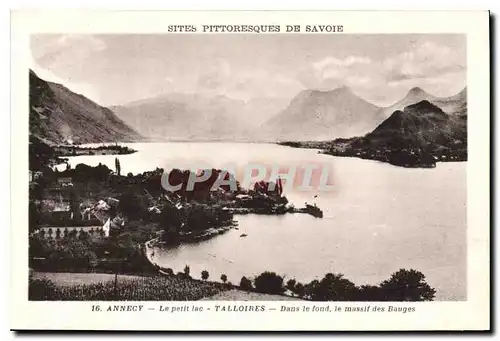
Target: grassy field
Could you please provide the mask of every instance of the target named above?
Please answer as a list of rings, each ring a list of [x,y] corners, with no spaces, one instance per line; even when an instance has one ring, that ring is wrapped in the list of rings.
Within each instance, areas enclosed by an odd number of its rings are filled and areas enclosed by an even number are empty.
[[[115,274],[87,273],[67,273],[37,272],[33,272],[33,279],[47,279],[54,283],[56,286],[60,287],[78,285],[88,285],[102,283],[114,282],[115,278]],[[141,276],[125,275],[118,275],[118,282],[122,283],[130,280],[143,278]]]
[[[294,297],[275,295],[271,295],[232,289],[220,283],[188,279],[177,276],[154,276],[148,277],[128,275],[118,275],[115,289],[115,275],[111,274],[87,273],[64,273],[32,272],[32,280],[48,280],[54,285],[50,287],[35,285],[30,285],[30,300],[57,301],[84,301],[107,300],[148,301],[172,301],[201,300],[240,301],[279,301],[300,300]]]
[[[228,289],[223,284],[184,278],[180,276],[119,276],[115,286],[113,274],[49,273],[34,273],[29,287],[29,299],[39,301],[93,301],[100,300],[107,301],[111,300],[122,301],[193,301],[218,294]],[[50,282],[42,281],[47,278]]]

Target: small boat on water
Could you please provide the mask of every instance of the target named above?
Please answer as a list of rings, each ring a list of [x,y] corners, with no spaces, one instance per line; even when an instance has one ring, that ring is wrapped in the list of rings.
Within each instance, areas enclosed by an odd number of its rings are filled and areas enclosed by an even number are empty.
[[[306,206],[305,211],[313,216],[317,218],[323,218],[323,211],[314,204],[315,205],[311,205],[306,203]]]

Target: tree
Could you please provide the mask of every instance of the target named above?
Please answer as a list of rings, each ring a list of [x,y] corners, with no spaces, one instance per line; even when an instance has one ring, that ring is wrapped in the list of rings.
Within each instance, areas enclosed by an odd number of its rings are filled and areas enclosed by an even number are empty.
[[[223,274],[222,274],[220,278],[223,283],[226,283],[227,281],[227,275]]]
[[[317,301],[352,301],[356,293],[356,287],[354,283],[343,277],[343,274],[337,274],[327,273],[321,281],[313,280],[307,287],[306,291],[312,300]]]
[[[190,268],[187,264],[184,268],[184,272],[183,270],[185,276],[188,277],[190,277]]]
[[[295,286],[295,294],[297,294],[300,298],[304,297],[305,293],[305,288],[303,284],[299,282]]]
[[[243,290],[248,291],[252,291],[253,289],[252,281],[246,277],[244,276],[243,276],[240,281],[240,288]]]
[[[118,211],[122,213],[131,220],[138,220],[143,217],[147,216],[147,203],[138,195],[131,190],[124,192],[118,199],[119,201],[118,207]]]
[[[70,232],[69,230],[69,239],[73,239],[77,237],[77,231],[74,227],[73,230],[72,228]]]
[[[286,288],[289,290],[293,293],[295,293],[296,280],[295,279],[291,279],[289,280],[288,280],[286,284]]]
[[[254,282],[256,291],[263,293],[274,294],[282,294],[285,290],[283,283],[283,277],[280,276],[273,272],[266,271],[255,278]]]
[[[206,281],[209,277],[209,272],[207,270],[203,270],[201,273],[201,276],[202,280]]]
[[[36,204],[34,201],[30,200],[29,203],[29,211],[28,215],[29,221],[29,232],[32,232],[36,230],[39,224],[40,220],[40,213]]]
[[[121,174],[121,167],[120,162],[117,156],[115,159],[115,163],[116,173],[119,177]]]
[[[382,282],[380,285],[381,293],[384,301],[432,301],[435,296],[436,290],[428,285],[425,281],[425,277],[421,272],[411,269],[409,270],[401,269],[392,274],[390,279]]]
[[[383,301],[383,297],[381,288],[377,286],[369,285],[363,285],[357,289],[358,293],[357,292],[355,301]]]
[[[79,234],[78,239],[83,242],[88,241],[89,238],[90,240],[90,238],[89,234],[85,231],[86,230],[80,229],[80,233]]]

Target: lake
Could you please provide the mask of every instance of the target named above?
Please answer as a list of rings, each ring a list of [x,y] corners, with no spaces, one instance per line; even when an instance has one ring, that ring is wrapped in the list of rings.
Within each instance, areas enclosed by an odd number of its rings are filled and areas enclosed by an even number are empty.
[[[201,162],[216,168],[235,163],[239,167],[254,162],[283,167],[300,164],[315,163],[329,166],[333,191],[323,192],[318,190],[302,191],[294,188],[284,191],[287,198],[297,206],[303,206],[305,202],[315,202],[324,212],[324,219],[319,219],[303,214],[289,214],[281,216],[248,215],[236,216],[239,228],[205,241],[155,251],[155,260],[159,265],[180,271],[189,264],[192,277],[199,278],[201,270],[207,270],[212,280],[219,280],[221,274],[226,274],[231,282],[238,283],[242,276],[253,276],[269,270],[303,282],[318,278],[329,272],[341,273],[357,284],[377,284],[401,268],[413,268],[424,273],[429,284],[437,289],[436,298],[440,300],[466,300],[466,162],[438,163],[435,169],[407,169],[375,161],[321,155],[314,150],[298,149],[270,144],[207,142],[194,143],[182,142],[163,143],[131,143],[126,146],[136,149],[137,153],[119,156],[122,174],[142,172],[156,168],[181,168]],[[113,169],[115,156],[80,156],[69,158],[73,168],[80,162],[95,166],[100,162]]]

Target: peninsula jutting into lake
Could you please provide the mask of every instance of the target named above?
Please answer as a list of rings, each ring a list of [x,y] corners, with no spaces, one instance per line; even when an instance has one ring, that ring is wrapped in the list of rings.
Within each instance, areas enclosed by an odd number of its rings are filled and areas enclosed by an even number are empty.
[[[424,301],[466,299],[466,238],[467,89],[465,79],[465,38],[460,35],[308,35],[210,35],[202,40],[194,35],[91,35],[59,36],[42,34],[32,38],[33,70],[25,70],[30,84],[29,139],[29,296],[31,300],[202,300]],[[85,60],[70,52],[90,50]]]

